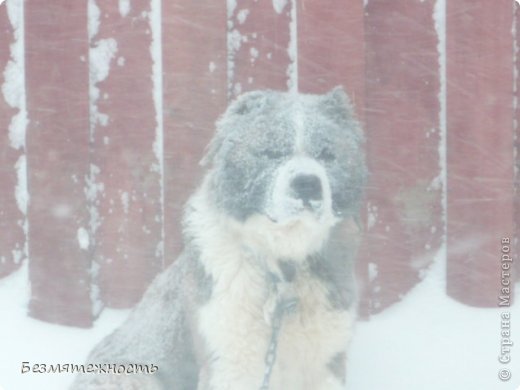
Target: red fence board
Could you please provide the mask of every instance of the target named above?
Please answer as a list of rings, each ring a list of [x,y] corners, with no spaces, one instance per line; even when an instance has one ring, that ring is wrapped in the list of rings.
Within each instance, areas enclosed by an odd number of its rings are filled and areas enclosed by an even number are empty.
[[[214,123],[219,114],[223,112],[227,103],[227,39],[226,35],[227,13],[225,2],[176,0],[163,2],[163,40],[164,104],[164,199],[165,259],[167,263],[174,261],[182,246],[180,227],[185,202],[200,180],[201,170],[197,168],[205,147],[214,133]]]
[[[89,125],[88,96],[88,64],[84,59],[88,57],[87,13],[86,2],[29,0],[25,2],[26,50],[26,80],[28,115],[30,119],[27,135],[27,146],[31,200],[29,206],[29,239],[31,292],[30,313],[35,318],[68,325],[91,326],[92,316],[90,300],[90,263],[88,231],[89,223],[86,204],[85,179],[88,173]]]
[[[518,261],[520,253],[520,166],[520,5],[515,2],[514,17],[514,42],[513,55],[515,71],[514,74],[514,109],[514,156],[515,160],[514,171],[514,215],[513,219],[514,225],[514,251],[513,255],[516,260],[516,280],[520,282],[520,261]]]
[[[238,94],[255,89],[264,89],[287,90],[289,81],[288,70],[291,60],[289,56],[290,26],[292,2],[280,3],[281,9],[275,8],[272,1],[261,2],[253,0],[237,1],[237,7],[230,11],[228,30],[228,79],[229,95],[235,98]]]
[[[501,281],[501,237],[513,235],[513,99],[513,73],[512,4],[508,2],[480,2],[462,0],[455,2],[447,2],[447,51],[448,107],[447,115],[448,137],[448,248],[447,289],[450,296],[470,305],[496,307]]]
[[[153,74],[151,10],[150,1],[139,1],[128,3],[128,8],[121,8],[118,2],[97,1],[91,9],[91,19],[99,12],[97,31],[90,31],[91,41],[90,61],[91,65],[91,127],[93,147],[92,161],[99,173],[95,177],[95,185],[101,185],[102,191],[97,194],[96,205],[100,220],[92,222],[97,225],[95,261],[100,265],[98,277],[102,300],[109,307],[129,307],[137,302],[151,280],[162,267],[162,221],[160,156],[154,154],[157,124],[153,95]]]
[[[0,114],[0,127],[1,131],[0,136],[0,272],[0,277],[7,275],[19,267],[26,255],[24,226],[26,222],[24,213],[25,209],[24,204],[17,205],[16,188],[20,186],[18,172],[23,175],[22,165],[25,164],[24,146],[23,141],[18,137],[25,126],[20,123],[25,113],[21,110],[23,91],[19,90],[19,76],[24,76],[21,61],[23,57],[23,51],[17,52],[17,45],[21,45],[23,24],[16,25],[22,21],[21,12],[12,13],[18,9],[12,9],[9,18],[7,5],[0,8]]]
[[[375,313],[400,300],[404,294],[420,280],[421,270],[428,266],[439,245],[443,233],[439,152],[440,133],[439,126],[439,59],[437,47],[438,39],[435,28],[433,15],[435,0],[399,2],[381,0],[370,0],[366,8],[366,124],[370,178],[367,195],[368,205],[368,222],[362,255],[369,266],[369,278],[363,304],[364,314]]]
[[[349,94],[355,106],[358,115],[362,120],[363,116],[365,85],[364,69],[365,65],[364,52],[364,12],[362,0],[343,0],[337,1],[328,0],[320,2],[298,2],[297,27],[297,34],[298,80],[300,93],[324,93],[337,85],[342,85]]]

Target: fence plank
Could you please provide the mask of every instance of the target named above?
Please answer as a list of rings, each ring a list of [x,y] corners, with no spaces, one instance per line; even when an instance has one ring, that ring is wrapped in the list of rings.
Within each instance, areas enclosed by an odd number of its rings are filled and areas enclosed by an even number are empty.
[[[137,302],[149,283],[162,266],[161,163],[161,150],[154,154],[154,145],[157,141],[157,123],[153,92],[153,61],[151,48],[153,36],[151,1],[119,2],[92,1],[90,11],[91,26],[90,75],[92,132],[94,172],[92,195],[96,193],[95,186],[102,186],[95,200],[99,221],[93,221],[96,232],[96,262],[100,265],[98,277],[102,300],[108,307],[129,307]],[[98,20],[99,24],[91,22]]]
[[[366,123],[368,138],[368,152],[371,177],[368,190],[368,224],[362,256],[368,267],[368,277],[363,304],[364,314],[379,312],[398,300],[420,280],[421,273],[428,265],[439,246],[443,231],[441,216],[441,190],[439,156],[439,60],[437,46],[438,42],[433,16],[435,0],[395,2],[383,0],[369,0],[366,9]]]
[[[23,88],[23,8],[19,2],[11,2],[0,8],[0,128],[5,130],[0,133],[0,232],[0,278],[9,274],[18,268],[27,255],[25,234],[26,224],[26,198],[25,190],[26,184],[25,175],[26,159],[24,151],[25,145],[25,92]]]
[[[514,258],[517,259],[515,264],[516,280],[520,282],[520,261],[518,261],[520,253],[520,5],[515,2],[514,19],[514,51],[513,55],[515,71],[514,74],[514,103],[513,107],[515,111],[514,114],[514,155],[515,159],[514,174],[514,244]]]
[[[512,33],[512,4],[508,2],[489,3],[463,0],[455,2],[447,2],[447,48],[448,110],[447,115],[448,137],[448,248],[447,289],[449,295],[469,305],[493,307],[497,305],[497,295],[500,291],[501,274],[500,263],[500,237],[512,234],[513,197],[513,113],[512,109],[513,77],[512,60],[513,46]]]
[[[329,0],[321,2],[298,2],[297,24],[298,60],[298,86],[301,93],[324,93],[337,85],[343,85],[348,92],[356,108],[358,114],[362,119],[363,111],[365,83],[364,72],[365,65],[364,52],[364,19],[363,0],[344,0],[336,1]]]
[[[265,89],[286,90],[288,86],[291,60],[289,56],[290,29],[292,2],[281,2],[277,6],[276,2],[260,2],[253,0],[245,0],[238,3],[234,10],[230,10],[228,29],[228,87],[230,96],[235,97],[245,91],[257,89]]]
[[[30,193],[29,216],[30,273],[31,287],[30,315],[39,319],[62,324],[81,326],[90,326],[92,321],[90,290],[89,224],[85,190],[85,179],[88,173],[89,123],[88,98],[88,46],[86,2],[73,2],[66,0],[56,0],[51,3],[41,0],[27,0],[25,4],[26,48],[26,78],[28,115],[30,119],[27,139]]]
[[[208,142],[214,132],[214,123],[217,117],[226,108],[227,80],[227,11],[225,2],[176,0],[163,2],[163,46],[164,88],[164,138],[165,180],[164,189],[165,259],[167,263],[174,261],[182,246],[180,227],[184,203],[200,180],[201,172],[198,163]]]

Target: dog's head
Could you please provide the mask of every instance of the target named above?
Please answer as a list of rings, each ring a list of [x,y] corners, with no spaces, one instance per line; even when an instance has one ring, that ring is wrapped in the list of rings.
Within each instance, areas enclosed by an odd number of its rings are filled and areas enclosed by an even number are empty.
[[[218,208],[245,225],[254,221],[255,229],[280,233],[285,241],[291,239],[286,233],[290,230],[305,241],[317,233],[316,240],[322,241],[328,231],[339,219],[357,214],[366,176],[363,146],[364,138],[359,124],[355,118],[351,104],[343,89],[336,88],[324,95],[310,95],[265,91],[257,91],[246,93],[233,102],[217,123],[217,132],[203,161],[213,165],[210,190]]]

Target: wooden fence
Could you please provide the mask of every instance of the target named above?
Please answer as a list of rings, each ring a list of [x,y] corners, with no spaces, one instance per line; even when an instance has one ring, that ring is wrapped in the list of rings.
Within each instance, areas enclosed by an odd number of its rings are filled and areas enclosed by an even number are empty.
[[[182,248],[179,227],[183,204],[202,176],[197,164],[214,130],[214,121],[233,97],[249,89],[268,88],[321,94],[339,83],[349,91],[368,137],[368,156],[371,175],[363,214],[366,230],[358,264],[362,315],[367,317],[399,301],[423,276],[446,236],[447,294],[463,303],[485,307],[497,306],[501,280],[500,239],[507,236],[517,245],[520,208],[518,190],[518,73],[519,11],[513,1],[459,0],[197,0],[9,0],[0,7],[0,144],[0,277],[8,275],[28,261],[31,290],[29,315],[49,322],[88,327],[104,306],[121,308],[134,305],[155,274],[171,263]]]

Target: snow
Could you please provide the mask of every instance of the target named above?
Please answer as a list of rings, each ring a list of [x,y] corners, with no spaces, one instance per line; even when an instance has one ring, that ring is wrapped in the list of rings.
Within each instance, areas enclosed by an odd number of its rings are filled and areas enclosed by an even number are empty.
[[[378,209],[376,205],[372,205],[369,201],[367,204],[367,211],[368,209],[367,216],[367,230],[369,230],[376,225],[378,217]]]
[[[14,117],[9,129],[9,135],[12,147],[16,149],[24,148],[25,140],[26,119],[25,100],[24,59],[24,39],[23,16],[24,8],[23,1],[15,0],[6,4],[8,18],[14,33],[14,39],[10,46],[10,58],[4,70],[4,82],[2,86],[2,93],[5,100],[10,107],[19,109],[19,113]]]
[[[124,213],[127,214],[128,214],[129,210],[129,194],[126,192],[122,192],[121,195],[121,201],[123,208]]]
[[[240,95],[242,92],[242,87],[241,83],[238,82],[234,84],[233,89],[233,94],[236,96]]]
[[[238,51],[240,48],[243,40],[242,36],[238,30],[234,29],[234,31],[233,29],[228,37],[228,49],[230,49],[234,52]]]
[[[79,245],[82,250],[88,250],[90,245],[90,240],[88,231],[85,228],[81,227],[77,229],[77,237],[78,243]]]
[[[298,87],[299,83],[298,76],[298,37],[297,14],[297,0],[291,0],[290,25],[290,38],[288,50],[288,54],[290,59],[290,64],[288,65],[287,72],[288,79],[287,84],[288,90],[292,92],[298,92]]]
[[[120,15],[123,17],[126,17],[129,13],[131,9],[131,5],[130,0],[119,0],[119,3],[118,3]]]
[[[381,313],[372,317],[368,322],[359,321],[356,326],[349,354],[347,382],[347,389],[362,390],[384,389],[389,390],[435,390],[444,389],[473,390],[478,389],[495,390],[516,390],[520,384],[520,366],[502,365],[498,362],[501,337],[501,312],[511,312],[511,338],[514,342],[520,333],[520,306],[516,304],[508,308],[473,308],[450,299],[445,293],[445,250],[441,249],[423,281],[404,296],[402,301]],[[92,329],[80,329],[50,324],[27,317],[26,310],[29,297],[28,270],[25,264],[20,270],[0,281],[0,308],[10,316],[3,316],[0,325],[0,335],[10,335],[2,339],[0,374],[0,385],[6,389],[29,390],[40,388],[51,388],[55,390],[65,390],[73,378],[73,374],[20,374],[21,362],[40,363],[82,363],[92,347],[124,321],[129,311],[104,310]],[[508,367],[512,372],[512,381],[503,384],[498,378],[499,369]],[[520,349],[513,347],[512,362],[516,361],[520,355]],[[520,296],[517,284],[517,302]]]
[[[107,38],[98,40],[92,43],[89,54],[90,64],[89,68],[90,74],[90,94],[91,116],[91,122],[92,134],[97,123],[98,123],[105,127],[108,123],[109,118],[107,114],[100,113],[97,107],[97,100],[99,99],[100,93],[97,84],[105,80],[109,74],[112,60],[115,58],[118,48],[117,41],[112,38]]]
[[[153,97],[156,121],[155,138],[153,145],[153,149],[156,159],[156,163],[151,167],[152,171],[158,172],[160,176],[160,199],[161,215],[157,216],[162,221],[164,213],[164,193],[165,189],[164,176],[164,134],[163,111],[163,79],[162,56],[162,0],[152,0],[151,5],[151,10],[149,14],[151,30],[152,30],[152,42],[150,47],[150,51],[153,63],[152,75],[153,87]],[[156,257],[164,260],[164,240],[165,234],[164,227],[164,223],[161,223],[161,238],[155,252]]]
[[[101,171],[99,167],[94,164],[90,164],[90,169],[89,173],[85,179],[85,185],[84,189],[85,195],[89,205],[89,230],[93,236],[101,223],[101,218],[99,214],[97,207],[98,199],[98,195],[104,191],[104,184],[98,181],[98,177]]]
[[[28,302],[30,295],[30,287],[28,283],[28,268],[26,263],[15,273],[0,280],[0,307],[3,313],[0,322],[1,345],[0,352],[0,389],[11,390],[25,390],[42,389],[65,390],[74,378],[74,374],[21,374],[22,362],[37,363],[73,363],[80,364],[84,362],[92,346],[98,342],[120,324],[128,315],[129,310],[104,310],[92,329],[81,329],[51,324],[43,322],[30,318],[26,315]]]
[[[17,243],[16,248],[12,250],[14,263],[19,263],[28,256],[28,221],[26,217],[29,200],[27,177],[27,161],[25,152],[26,146],[26,131],[29,121],[27,115],[25,89],[25,65],[24,54],[25,50],[24,17],[24,2],[20,0],[11,0],[6,6],[9,22],[13,29],[14,39],[10,46],[10,59],[7,63],[3,73],[4,82],[1,86],[2,95],[5,101],[9,106],[18,111],[12,116],[8,131],[9,141],[12,148],[18,150],[20,154],[14,166],[16,172],[17,182],[14,189],[14,194],[17,206],[23,216],[19,223],[22,227],[25,235],[24,243]]]
[[[259,51],[255,47],[251,47],[250,50],[250,54],[251,62],[255,62],[256,60],[259,56]]]
[[[278,14],[281,14],[288,3],[288,0],[272,0],[273,7]]]
[[[232,18],[233,15],[237,6],[237,0],[227,0],[227,13],[228,19]]]
[[[513,341],[520,333],[520,306],[516,304],[509,308],[473,308],[450,299],[446,294],[445,271],[446,267],[445,248],[441,248],[425,278],[406,295],[401,302],[365,322],[358,323],[349,355],[347,389],[372,390],[376,389],[395,390],[419,389],[423,390],[456,389],[460,390],[493,389],[516,390],[520,384],[520,366],[503,366],[498,361],[501,337],[501,313],[509,311],[511,315],[512,335]],[[514,376],[510,383],[502,383],[498,377],[499,369],[508,367]],[[520,348],[512,351],[513,362],[520,358]],[[520,295],[517,283],[517,302]]]
[[[239,23],[240,24],[244,24],[247,19],[248,16],[250,12],[248,9],[243,9],[239,11],[237,15],[237,19]]]
[[[439,115],[440,137],[439,149],[440,173],[439,180],[442,185],[442,203],[444,215],[444,223],[446,226],[447,216],[447,79],[446,66],[447,62],[446,43],[446,0],[437,0],[435,5],[433,17],[438,38],[439,68],[440,84],[439,97],[438,97],[440,106]]]
[[[378,274],[378,267],[376,263],[369,263],[368,266],[368,274],[369,282],[372,282],[377,278]]]
[[[15,167],[17,174],[17,183],[15,187],[15,197],[17,204],[19,210],[25,215],[27,214],[29,199],[30,199],[27,183],[27,166],[26,155],[22,154],[18,159],[15,165]],[[27,223],[27,219],[24,222],[25,226]],[[24,229],[27,235],[27,228]]]
[[[228,22],[227,45],[227,69],[228,91],[228,95],[235,94],[235,95],[241,91],[241,89],[236,87],[234,84],[235,58],[236,54],[237,53],[246,37],[241,34],[236,28],[233,28],[234,24],[230,19]]]
[[[100,10],[97,5],[96,0],[88,0],[88,27],[89,39],[91,40],[97,35],[99,31],[100,21]]]
[[[23,23],[24,3],[20,0],[13,0],[6,4],[7,12],[9,20],[14,32],[14,39],[10,46],[10,58],[3,72],[4,82],[1,87],[3,97],[6,103],[11,107],[19,111],[12,117],[8,132],[11,147],[17,150],[25,150],[26,129],[28,124],[26,105],[24,70],[25,69],[24,52],[24,30]],[[19,169],[25,169],[18,162]]]
[[[94,318],[98,318],[104,307],[104,304],[101,298],[100,288],[97,283],[99,275],[100,270],[100,266],[98,262],[93,262],[91,266],[90,273],[91,280],[90,291],[90,296],[92,307],[92,314]]]
[[[107,114],[99,112],[97,105],[100,95],[98,84],[106,79],[109,74],[112,61],[116,56],[118,48],[117,41],[113,38],[108,38],[96,40],[96,37],[99,32],[100,20],[100,10],[95,0],[89,0],[88,5],[88,30],[90,42],[89,59],[89,88],[90,110],[90,134],[91,142],[94,142],[94,135],[97,124],[105,127],[108,123],[109,118]],[[120,62],[116,61],[120,66]]]
[[[56,204],[52,207],[51,212],[52,216],[57,219],[70,219],[72,216],[72,210],[70,205],[68,204],[58,203],[60,204]]]

